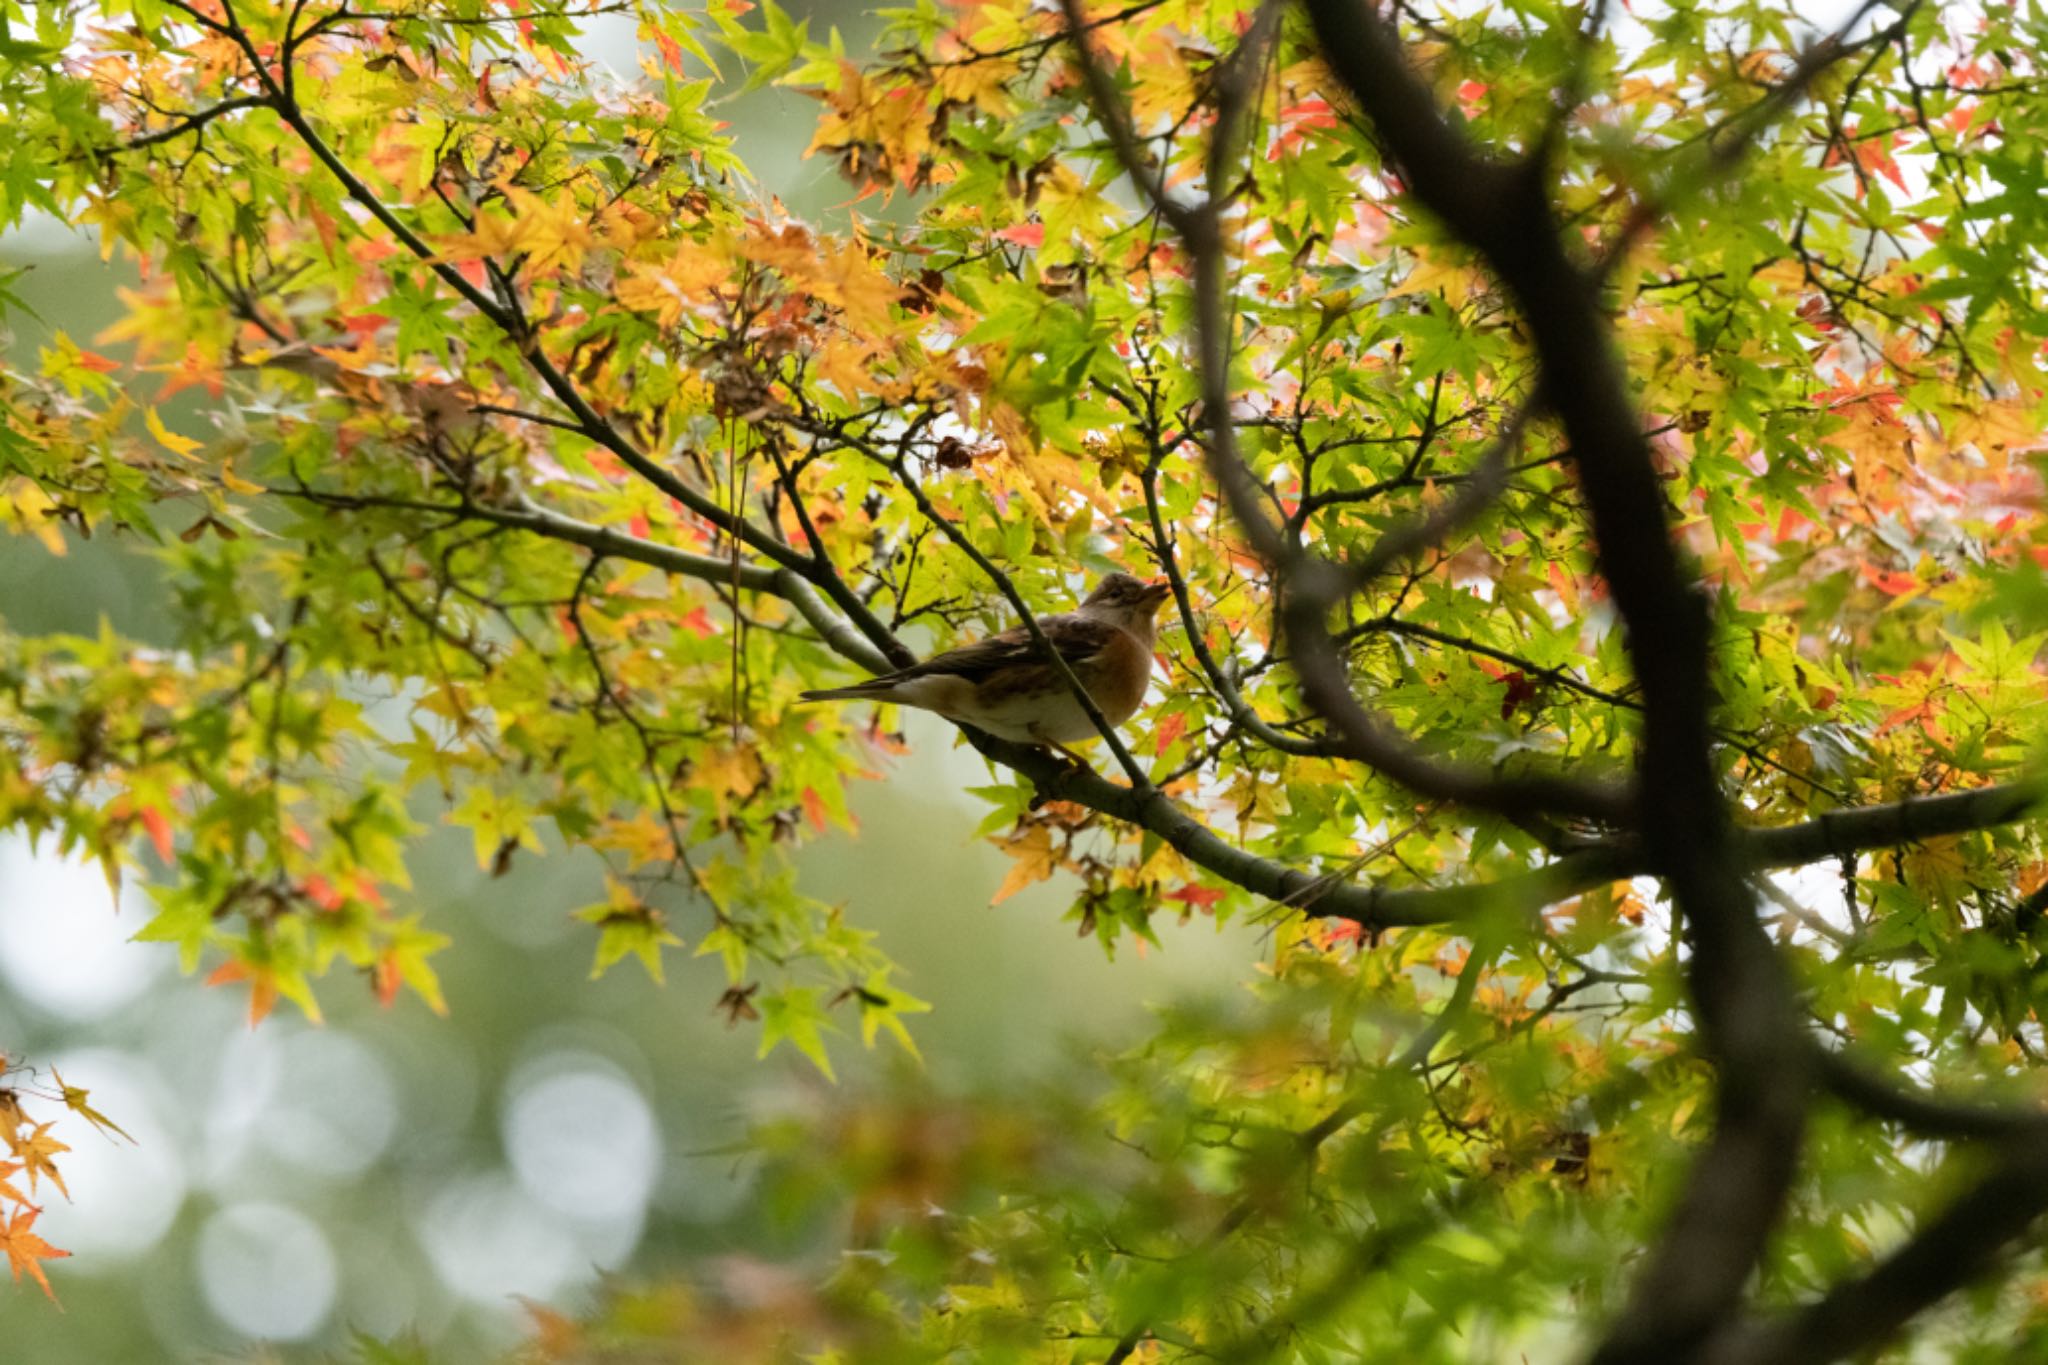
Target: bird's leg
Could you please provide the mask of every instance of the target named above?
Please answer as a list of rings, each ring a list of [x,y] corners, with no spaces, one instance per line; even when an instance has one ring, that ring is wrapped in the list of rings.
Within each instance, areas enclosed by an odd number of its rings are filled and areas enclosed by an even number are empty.
[[[1028,731],[1041,746],[1063,755],[1070,764],[1079,769],[1093,772],[1093,767],[1087,760],[1065,745],[1040,733],[1038,726],[1033,724]]]
[[[1047,740],[1045,746],[1063,755],[1073,766],[1093,772],[1093,766],[1084,758],[1073,750],[1056,741]]]
[[[1056,741],[1042,740],[1040,746],[1061,756],[1075,772],[1093,775],[1095,770],[1082,756]],[[1029,810],[1036,811],[1051,801],[1062,799],[1044,787],[1038,786],[1029,805]]]

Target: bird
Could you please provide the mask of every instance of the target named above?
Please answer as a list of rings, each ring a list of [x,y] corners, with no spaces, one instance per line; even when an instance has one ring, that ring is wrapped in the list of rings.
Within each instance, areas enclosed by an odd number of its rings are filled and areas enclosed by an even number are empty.
[[[845,687],[804,691],[805,701],[867,700],[923,709],[1006,740],[1066,750],[1065,744],[1096,736],[1097,729],[1054,665],[1038,649],[1028,629],[1021,625],[906,668]],[[1152,672],[1156,612],[1172,592],[1169,582],[1146,583],[1127,573],[1111,572],[1102,578],[1074,612],[1038,617],[1038,627],[1110,724],[1119,725],[1138,710]]]

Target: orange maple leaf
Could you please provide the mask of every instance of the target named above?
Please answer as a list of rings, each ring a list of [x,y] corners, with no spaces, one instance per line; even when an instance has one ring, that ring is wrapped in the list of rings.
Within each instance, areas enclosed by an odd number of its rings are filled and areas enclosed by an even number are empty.
[[[217,986],[247,980],[251,989],[248,1021],[251,1029],[260,1024],[275,1006],[278,996],[275,984],[266,974],[237,959],[232,959],[221,964],[204,981],[205,986]]]
[[[4,1246],[14,1279],[18,1283],[25,1269],[54,1305],[61,1307],[40,1264],[42,1260],[66,1258],[72,1253],[56,1248],[31,1230],[42,1210],[32,1207],[16,1209],[0,1232],[0,1246]]]
[[[174,855],[174,837],[169,819],[161,808],[152,805],[143,807],[138,814],[160,861],[166,864],[171,863]]]
[[[68,1145],[48,1136],[46,1131],[53,1125],[51,1120],[34,1125],[28,1137],[24,1139],[18,1131],[9,1135],[7,1141],[12,1153],[24,1166],[29,1177],[32,1192],[36,1188],[39,1178],[49,1178],[69,1200],[68,1189],[51,1159],[55,1154],[71,1150]]]

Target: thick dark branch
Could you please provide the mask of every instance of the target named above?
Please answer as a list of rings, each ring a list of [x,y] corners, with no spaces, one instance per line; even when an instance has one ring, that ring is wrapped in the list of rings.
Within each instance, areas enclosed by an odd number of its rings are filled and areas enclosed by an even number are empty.
[[[1820,1050],[1816,1069],[1823,1085],[1833,1094],[1875,1118],[1898,1123],[1916,1135],[1947,1140],[2020,1139],[2048,1145],[2048,1110],[1931,1095],[1888,1077],[1837,1051]]]
[[[1546,189],[1545,150],[1511,165],[1481,152],[1447,119],[1424,80],[1408,65],[1395,27],[1366,0],[1306,0],[1325,58],[1371,121],[1410,192],[1497,273],[1523,314],[1540,360],[1542,398],[1563,424],[1591,517],[1604,576],[1626,626],[1645,709],[1637,826],[1650,866],[1670,887],[1693,950],[1687,971],[1708,1052],[1720,1065],[1716,1130],[1626,1311],[1597,1356],[1602,1365],[1688,1360],[1734,1312],[1789,1190],[1803,1134],[1811,1058],[1802,1045],[1796,997],[1757,916],[1713,769],[1707,607],[1673,542],[1654,464],[1592,276],[1567,249]]]
[[[1326,616],[1337,595],[1328,577],[1340,571],[1319,562],[1297,562],[1283,589],[1281,616],[1283,633],[1291,645],[1295,672],[1305,698],[1331,725],[1337,754],[1356,760],[1423,795],[1521,819],[1562,812],[1620,826],[1630,819],[1634,802],[1625,786],[1537,775],[1511,776],[1453,765],[1427,753],[1366,708],[1352,690],[1344,656],[1329,633]]]
[[[1886,1341],[1920,1312],[1987,1275],[2015,1242],[2027,1234],[2048,1209],[2048,1143],[2038,1134],[2007,1144],[1993,1170],[1865,1275],[1840,1283],[1815,1303],[1779,1321],[1733,1329],[1703,1355],[1706,1365],[1799,1365],[1845,1358]]]
[[[1755,831],[1744,838],[1745,847],[1755,867],[1788,868],[1876,849],[1902,846],[1927,839],[1995,828],[2028,818],[2048,800],[2048,778],[2030,777],[2017,781],[1944,794],[1909,798],[1891,803],[1829,812],[1800,824]]]
[[[1733,852],[1740,865],[1749,872],[1795,868],[1934,838],[1997,828],[2032,817],[2048,799],[2048,780],[2034,779],[1829,813],[1795,825],[1737,830]],[[1432,908],[1448,908],[1454,894],[1468,898],[1457,905],[1460,916],[1475,912],[1488,896],[1498,905],[1534,908],[1564,900],[1613,881],[1656,873],[1654,862],[1640,843],[1619,841],[1570,854],[1532,872],[1468,888],[1448,888],[1430,893]],[[1303,907],[1308,914],[1350,917],[1319,904]]]

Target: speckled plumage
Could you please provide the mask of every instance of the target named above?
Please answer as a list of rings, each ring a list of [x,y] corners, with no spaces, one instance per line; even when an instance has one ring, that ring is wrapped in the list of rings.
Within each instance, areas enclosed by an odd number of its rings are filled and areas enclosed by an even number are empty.
[[[1027,628],[1018,626],[910,667],[848,687],[804,692],[804,700],[872,700],[921,708],[1016,742],[1059,745],[1093,737],[1096,729],[1053,665],[1039,652]],[[1106,575],[1075,612],[1039,618],[1038,627],[1111,724],[1120,724],[1138,709],[1149,681],[1155,637],[1154,616],[1170,590],[1163,584],[1147,585],[1127,574]]]

